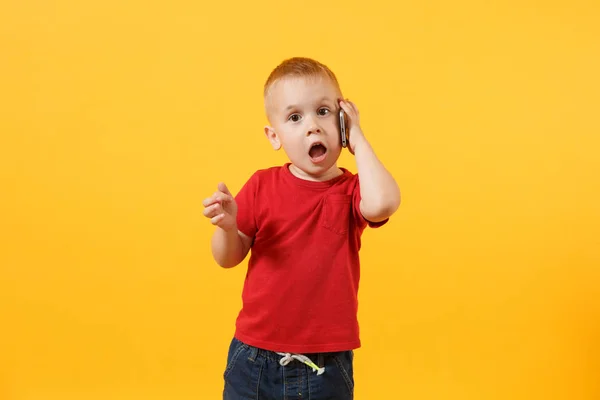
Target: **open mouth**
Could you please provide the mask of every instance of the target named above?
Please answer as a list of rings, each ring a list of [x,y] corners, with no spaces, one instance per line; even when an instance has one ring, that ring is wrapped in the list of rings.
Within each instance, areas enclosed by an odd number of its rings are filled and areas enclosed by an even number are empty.
[[[318,142],[317,142],[313,144],[312,144],[309,150],[309,156],[311,159],[311,161],[317,163],[324,160],[326,156],[327,150],[327,149],[322,143]]]

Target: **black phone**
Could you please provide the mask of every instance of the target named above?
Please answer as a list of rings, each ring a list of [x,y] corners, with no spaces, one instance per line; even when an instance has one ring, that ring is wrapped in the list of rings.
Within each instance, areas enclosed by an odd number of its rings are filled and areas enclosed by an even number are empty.
[[[340,108],[339,113],[339,120],[340,130],[341,144],[343,148],[347,147],[348,143],[348,139],[346,127],[346,122],[344,109]]]

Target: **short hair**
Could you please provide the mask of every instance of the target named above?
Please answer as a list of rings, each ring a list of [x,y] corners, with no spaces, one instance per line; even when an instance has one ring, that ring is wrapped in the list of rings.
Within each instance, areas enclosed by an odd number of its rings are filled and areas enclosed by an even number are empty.
[[[338,81],[333,71],[323,64],[313,59],[304,57],[294,57],[285,60],[281,63],[272,71],[264,85],[264,96],[266,97],[270,89],[275,83],[283,78],[291,76],[294,77],[328,77],[335,85],[341,91]]]

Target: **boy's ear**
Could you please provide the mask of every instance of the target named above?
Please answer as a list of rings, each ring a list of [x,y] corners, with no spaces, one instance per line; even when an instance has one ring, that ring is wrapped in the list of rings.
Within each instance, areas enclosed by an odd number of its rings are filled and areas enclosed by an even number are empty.
[[[281,143],[277,134],[274,129],[270,126],[265,126],[264,129],[266,135],[272,146],[274,150],[278,151],[281,147]]]

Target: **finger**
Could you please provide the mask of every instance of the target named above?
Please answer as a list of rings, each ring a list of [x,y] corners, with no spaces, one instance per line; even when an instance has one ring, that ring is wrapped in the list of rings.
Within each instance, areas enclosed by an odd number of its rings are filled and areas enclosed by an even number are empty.
[[[208,207],[217,202],[218,202],[218,200],[215,193],[213,195],[207,198],[202,201],[202,205],[205,207]]]
[[[217,203],[221,204],[225,202],[233,201],[233,197],[224,193],[220,192],[216,192],[209,198],[204,200],[203,203],[204,206],[207,207],[213,204]]]
[[[225,215],[224,213],[223,213],[211,218],[211,223],[214,225],[216,225],[224,219]]]
[[[358,114],[358,107],[353,102],[348,99],[345,99],[344,102],[357,116]]]
[[[218,185],[218,190],[221,192],[230,196],[232,196],[232,195],[229,190],[225,184],[226,183],[220,182]]]
[[[225,202],[233,202],[234,200],[233,196],[228,194],[223,193],[219,193],[218,198],[219,203],[221,204]]]
[[[213,195],[205,199],[202,203],[204,207],[207,207],[217,203],[221,203],[224,199],[226,195],[219,192],[215,192]]]
[[[340,105],[342,109],[346,112],[346,114],[350,115],[353,111],[350,107],[348,103],[346,101],[342,100],[341,102],[340,100]]]
[[[355,103],[354,103],[350,101],[348,101],[348,102],[350,106],[353,110],[356,115],[358,116],[359,114],[358,108]]]
[[[212,218],[217,215],[223,213],[223,210],[220,204],[217,203],[210,206],[206,208],[203,212],[204,217]]]

